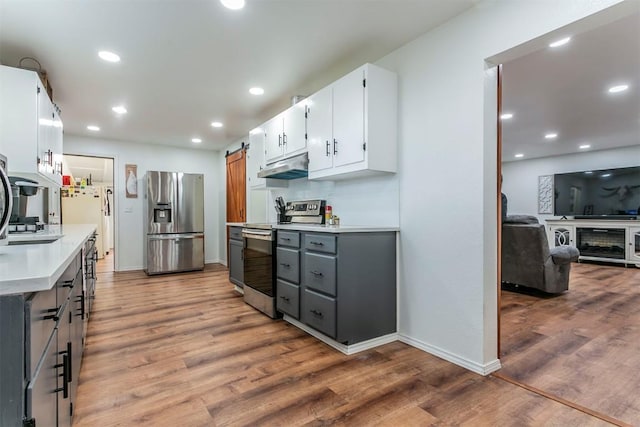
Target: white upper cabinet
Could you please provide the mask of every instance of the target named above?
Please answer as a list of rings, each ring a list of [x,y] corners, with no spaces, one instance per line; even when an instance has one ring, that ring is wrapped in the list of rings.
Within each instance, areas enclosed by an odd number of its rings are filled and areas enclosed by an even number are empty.
[[[266,163],[271,163],[280,159],[305,152],[307,147],[306,134],[306,102],[303,100],[267,122],[264,126],[266,135],[265,144],[265,157]]]
[[[308,98],[307,128],[309,161],[309,173],[325,170],[333,167],[333,142],[332,119],[332,87],[328,86]]]
[[[265,129],[265,125],[252,130],[249,135],[249,148],[246,153],[246,173],[247,177],[246,181],[248,190],[256,190],[265,189],[273,187],[288,187],[287,181],[277,179],[259,178],[258,174],[265,166],[265,142],[266,136]]]
[[[309,179],[342,179],[386,173],[395,173],[397,169],[397,77],[395,73],[370,64],[366,64],[310,97],[307,118],[307,131],[309,139]]]
[[[63,129],[59,113],[47,95],[36,72],[4,66],[0,66],[0,137],[4,153],[8,159],[9,174],[34,178],[43,184],[52,183],[59,186],[62,180]],[[47,182],[41,182],[44,177]]]

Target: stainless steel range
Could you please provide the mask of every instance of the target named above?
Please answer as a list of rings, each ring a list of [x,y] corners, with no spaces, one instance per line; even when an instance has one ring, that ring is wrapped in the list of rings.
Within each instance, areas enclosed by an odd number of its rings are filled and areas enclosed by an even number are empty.
[[[277,318],[281,316],[276,310],[276,267],[277,263],[276,256],[276,240],[277,231],[271,224],[245,224],[242,233],[244,240],[244,301],[272,318]],[[278,223],[324,224],[326,200],[293,201],[285,203],[280,197],[276,204],[279,214]]]
[[[275,307],[276,289],[275,285],[276,265],[275,249],[276,241],[276,230],[267,224],[246,224],[242,231],[242,235],[244,239],[244,301],[272,318],[278,317]]]

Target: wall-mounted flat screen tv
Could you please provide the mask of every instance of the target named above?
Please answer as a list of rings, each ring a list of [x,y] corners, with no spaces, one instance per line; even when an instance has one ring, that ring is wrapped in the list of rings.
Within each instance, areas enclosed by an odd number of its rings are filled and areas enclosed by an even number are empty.
[[[573,216],[579,218],[589,218],[593,217],[630,219],[640,216],[640,166],[599,170],[590,170],[558,174],[554,174],[554,214],[558,216]]]

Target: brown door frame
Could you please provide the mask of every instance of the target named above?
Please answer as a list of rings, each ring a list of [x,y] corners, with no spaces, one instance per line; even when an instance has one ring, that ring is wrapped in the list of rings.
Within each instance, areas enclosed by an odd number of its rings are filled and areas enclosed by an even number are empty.
[[[503,72],[501,64],[497,66],[497,113],[496,117],[497,129],[497,191],[496,199],[497,207],[497,357],[500,358],[501,354],[501,292],[502,262],[502,164],[502,129],[500,117],[502,113],[502,78]]]

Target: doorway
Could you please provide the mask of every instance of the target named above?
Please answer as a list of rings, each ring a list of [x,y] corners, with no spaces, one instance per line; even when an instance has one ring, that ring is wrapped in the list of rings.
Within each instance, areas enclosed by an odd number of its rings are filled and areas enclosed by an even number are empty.
[[[583,32],[577,24],[561,29],[539,49],[501,63],[498,84],[498,181],[504,176],[504,186],[499,186],[497,197],[503,191],[509,200],[507,214],[532,215],[543,225],[547,219],[557,218],[549,207],[541,203],[541,178],[572,171],[627,166],[630,150],[637,150],[640,134],[637,118],[640,114],[640,46],[639,13],[635,13]],[[637,424],[640,419],[640,364],[636,343],[640,341],[640,317],[632,301],[640,301],[640,293],[634,283],[640,283],[640,270],[605,264],[572,263],[568,291],[552,296],[522,287],[515,292],[498,289],[499,335],[499,354],[503,368],[497,375],[558,401],[618,425],[625,423]],[[606,88],[618,79],[628,79],[628,85],[637,89],[615,98]],[[576,206],[589,195],[577,191],[572,192],[572,201]],[[499,253],[499,278],[502,267]],[[628,141],[623,134],[634,135]],[[605,45],[616,49],[602,49]]]
[[[110,272],[115,270],[115,219],[114,158],[74,155],[64,154],[63,159],[63,185],[60,192],[61,224],[96,224],[97,234],[96,246],[98,259],[97,267],[98,271]]]

